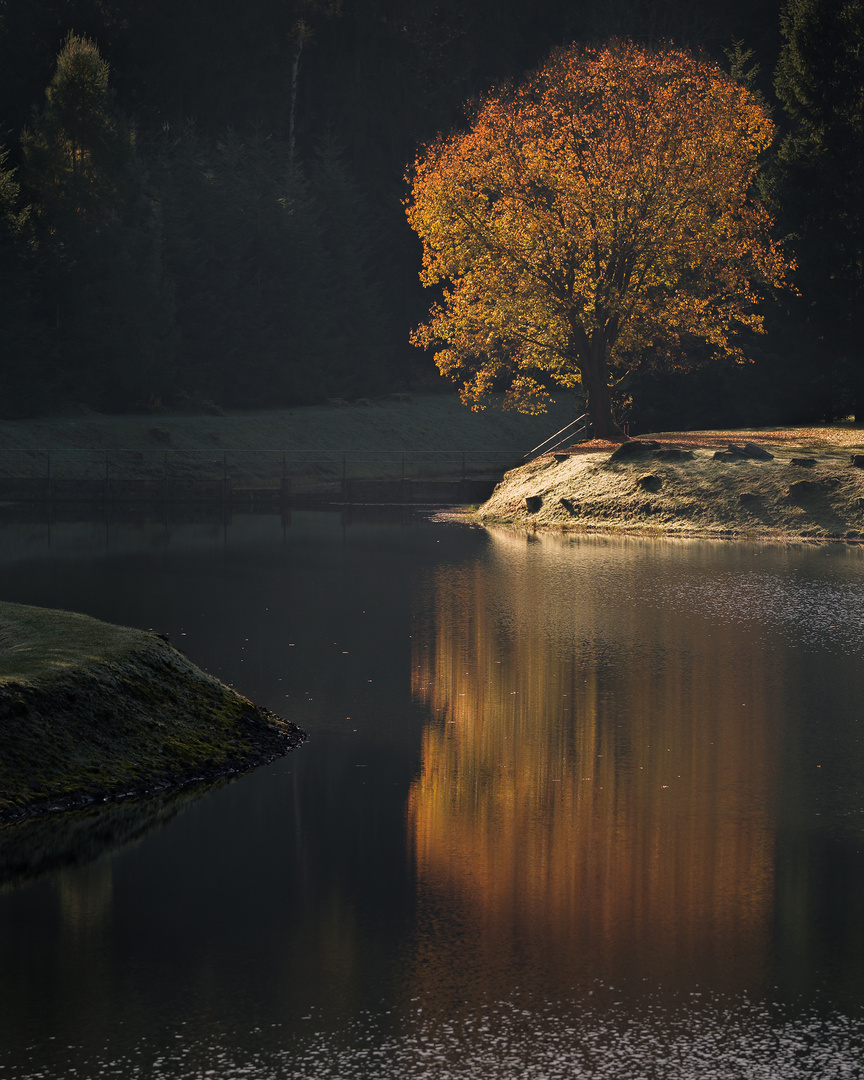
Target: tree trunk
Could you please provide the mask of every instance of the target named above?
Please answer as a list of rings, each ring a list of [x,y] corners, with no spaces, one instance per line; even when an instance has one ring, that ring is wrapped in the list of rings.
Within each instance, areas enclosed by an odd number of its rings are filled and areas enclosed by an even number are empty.
[[[581,382],[586,393],[588,414],[590,419],[592,437],[604,439],[620,439],[623,433],[613,418],[611,397],[608,382],[608,367],[605,356],[594,346],[588,356],[580,359]]]
[[[291,87],[289,118],[289,136],[288,140],[289,162],[293,164],[295,148],[296,107],[297,103],[299,74],[301,57],[306,35],[306,27],[301,19],[296,29],[297,35],[295,51],[292,64]]]
[[[852,388],[853,405],[853,413],[856,425],[864,425],[864,359],[859,359],[858,364],[858,376]]]

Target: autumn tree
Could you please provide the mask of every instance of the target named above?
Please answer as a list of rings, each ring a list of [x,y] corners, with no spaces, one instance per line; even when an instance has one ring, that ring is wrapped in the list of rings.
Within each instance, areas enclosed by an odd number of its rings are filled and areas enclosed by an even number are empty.
[[[758,158],[772,139],[772,124],[754,95],[713,65],[672,47],[654,52],[627,42],[599,49],[572,48],[558,53],[514,90],[492,93],[477,111],[469,130],[439,139],[418,156],[409,178],[408,220],[423,242],[423,284],[443,284],[443,297],[411,339],[420,347],[434,347],[441,372],[462,383],[462,399],[477,409],[491,390],[507,389],[506,404],[524,411],[543,411],[550,383],[571,389],[581,383],[596,436],[616,434],[609,388],[646,355],[662,365],[684,365],[694,345],[743,360],[739,332],[762,330],[756,304],[762,288],[783,286],[789,266],[770,236],[772,219],[753,194]]]

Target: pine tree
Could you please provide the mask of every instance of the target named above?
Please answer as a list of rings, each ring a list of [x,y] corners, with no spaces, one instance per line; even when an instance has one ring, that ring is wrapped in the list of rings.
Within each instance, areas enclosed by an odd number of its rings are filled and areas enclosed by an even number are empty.
[[[169,134],[154,151],[154,171],[165,209],[168,267],[176,288],[177,322],[182,341],[178,381],[187,397],[251,407],[320,399],[324,395],[314,331],[321,259],[316,213],[301,175],[289,165],[288,147],[255,128],[246,139],[229,131],[216,141],[189,124],[178,133]]]
[[[815,360],[814,382],[823,399],[825,419],[853,410],[859,422],[864,421],[864,2],[860,0],[788,0],[782,16],[783,45],[776,72],[775,88],[791,123],[768,181],[768,192],[778,209],[799,263],[798,283],[802,300],[792,311],[809,340],[810,364]]]
[[[0,415],[15,416],[30,413],[46,402],[44,342],[40,337],[32,308],[33,240],[29,207],[22,207],[15,169],[7,167],[8,151],[0,145],[0,280],[3,284],[0,294],[0,355],[3,359],[3,392],[0,396]]]
[[[359,184],[350,173],[342,147],[332,136],[322,140],[310,168],[312,187],[318,208],[319,238],[324,269],[320,284],[326,292],[327,310],[321,329],[327,390],[331,396],[354,397],[379,392],[393,385],[399,341],[378,272],[387,262],[386,239],[382,238],[372,206]]]
[[[134,407],[163,392],[168,380],[172,348],[170,292],[161,267],[159,209],[147,195],[145,178],[135,151],[134,133],[117,112],[109,85],[109,67],[94,42],[70,32],[59,55],[44,106],[22,138],[24,184],[33,208],[40,248],[39,271],[42,319],[51,326],[61,391],[68,398],[111,409]]]

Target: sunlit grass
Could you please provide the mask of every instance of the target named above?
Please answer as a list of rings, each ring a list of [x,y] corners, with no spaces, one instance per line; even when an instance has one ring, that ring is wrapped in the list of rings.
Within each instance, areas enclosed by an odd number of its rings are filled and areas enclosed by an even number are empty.
[[[476,515],[479,520],[541,527],[673,535],[746,537],[750,539],[864,539],[864,469],[853,466],[853,457],[864,453],[864,430],[845,426],[662,433],[638,438],[680,447],[692,454],[675,460],[649,455],[611,462],[612,444],[580,446],[570,455],[545,456],[507,474],[503,483]],[[732,444],[741,446],[749,441],[765,447],[774,457],[767,461],[741,457],[719,461],[714,454]]]

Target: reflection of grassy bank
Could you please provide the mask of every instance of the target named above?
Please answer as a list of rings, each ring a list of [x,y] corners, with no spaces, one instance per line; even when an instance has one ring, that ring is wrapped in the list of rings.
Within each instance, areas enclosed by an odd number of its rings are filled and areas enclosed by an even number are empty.
[[[64,866],[83,865],[116,848],[134,843],[153,829],[164,824],[201,795],[205,789],[202,784],[161,793],[151,798],[114,801],[66,813],[59,818],[42,816],[0,825],[0,887],[13,886]]]
[[[79,615],[0,602],[0,818],[79,805],[237,771],[282,754],[302,741],[303,734],[293,725],[258,708],[219,681],[203,673],[156,634],[110,625]]]
[[[644,449],[625,456],[608,445],[569,455],[545,456],[509,473],[478,515],[483,521],[572,529],[715,536],[737,535],[758,538],[864,538],[864,468],[852,466],[853,456],[864,455],[864,430],[837,428],[675,433],[641,438]],[[728,452],[728,444],[756,443],[774,456],[763,459]]]

